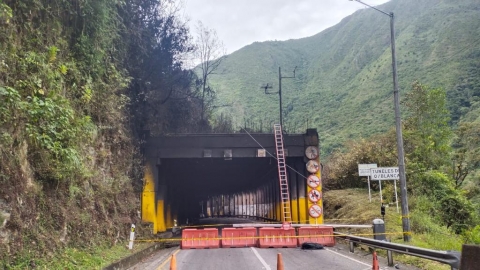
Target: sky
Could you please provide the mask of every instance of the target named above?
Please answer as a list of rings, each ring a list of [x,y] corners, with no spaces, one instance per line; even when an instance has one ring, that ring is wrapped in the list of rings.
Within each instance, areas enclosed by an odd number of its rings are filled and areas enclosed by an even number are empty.
[[[223,43],[228,54],[256,41],[281,40],[296,39],[314,35],[338,23],[344,18],[359,9],[367,7],[357,2],[346,0],[183,0],[183,16],[189,20],[188,24],[193,35],[195,34],[195,26],[199,20],[206,27],[215,30]],[[367,4],[375,6],[389,1],[388,0],[362,0]]]

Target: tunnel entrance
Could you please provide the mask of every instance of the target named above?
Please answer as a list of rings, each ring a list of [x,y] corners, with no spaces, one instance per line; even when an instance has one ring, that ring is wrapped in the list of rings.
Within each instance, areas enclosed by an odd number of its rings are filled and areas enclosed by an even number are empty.
[[[180,224],[193,223],[200,218],[232,216],[253,218],[261,220],[281,220],[277,162],[275,155],[275,143],[273,134],[191,134],[148,138],[145,150],[146,164],[145,182],[142,194],[142,221],[154,222],[154,231],[163,231],[172,226],[175,219]],[[308,202],[306,198],[307,189],[306,184],[307,171],[305,165],[308,160],[305,156],[305,149],[309,146],[318,146],[318,136],[315,130],[307,130],[307,134],[284,135],[284,145],[285,149],[293,220],[298,223],[308,221],[307,210]]]

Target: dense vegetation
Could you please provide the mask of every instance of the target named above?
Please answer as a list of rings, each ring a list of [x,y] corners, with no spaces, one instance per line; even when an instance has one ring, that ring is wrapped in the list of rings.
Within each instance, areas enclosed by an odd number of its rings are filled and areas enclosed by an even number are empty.
[[[98,0],[76,1],[54,0],[0,0],[0,260],[4,266],[15,265],[22,268],[40,258],[48,260],[59,251],[72,247],[86,249],[98,246],[113,245],[126,237],[130,223],[138,221],[139,193],[142,176],[140,144],[145,129],[155,133],[193,131],[206,123],[196,121],[201,100],[197,98],[196,75],[182,67],[183,57],[194,49],[188,31],[175,12],[177,7],[170,1],[146,0]]]

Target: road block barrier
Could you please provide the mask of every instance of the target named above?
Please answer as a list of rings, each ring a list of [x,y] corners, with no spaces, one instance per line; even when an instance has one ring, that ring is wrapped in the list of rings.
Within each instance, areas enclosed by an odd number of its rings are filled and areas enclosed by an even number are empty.
[[[186,229],[182,230],[182,236],[181,249],[199,249],[220,248],[220,241],[218,235],[218,228],[207,228],[205,229]]]
[[[222,228],[222,238],[221,243],[223,248],[246,247],[253,247],[257,246],[257,241],[256,237],[257,233],[257,229],[253,227],[247,227],[243,228]]]
[[[259,228],[259,248],[280,248],[287,247],[285,248],[297,247],[297,242],[295,229],[291,228],[287,230],[280,228],[274,228],[269,227],[265,228]]]
[[[327,226],[321,226],[319,227],[302,227],[298,228],[298,244],[301,245],[306,242],[312,243],[316,243],[320,244],[324,246],[335,246],[335,240],[333,231],[333,227]]]

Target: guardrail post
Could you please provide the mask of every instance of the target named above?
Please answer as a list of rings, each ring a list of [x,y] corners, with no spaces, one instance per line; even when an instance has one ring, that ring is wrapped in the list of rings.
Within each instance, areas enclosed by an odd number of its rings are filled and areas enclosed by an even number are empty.
[[[349,249],[350,253],[354,253],[354,242],[353,241],[349,241]]]
[[[391,250],[387,250],[387,262],[389,267],[394,266],[393,257],[393,252]],[[389,244],[391,241],[391,239],[388,239]]]
[[[394,265],[393,260],[393,255],[391,250],[387,250],[387,258],[388,266],[390,266],[390,267]]]

